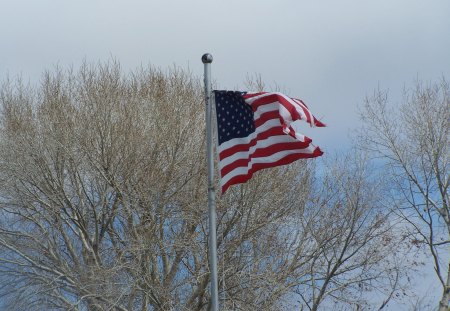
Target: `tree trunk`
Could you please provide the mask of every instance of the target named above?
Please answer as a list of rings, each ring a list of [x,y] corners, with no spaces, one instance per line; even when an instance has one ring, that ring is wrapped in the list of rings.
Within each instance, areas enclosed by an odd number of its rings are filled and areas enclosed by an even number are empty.
[[[450,262],[448,267],[447,274],[447,279],[443,292],[442,297],[439,303],[439,311],[447,311],[450,309],[448,308],[450,297]]]

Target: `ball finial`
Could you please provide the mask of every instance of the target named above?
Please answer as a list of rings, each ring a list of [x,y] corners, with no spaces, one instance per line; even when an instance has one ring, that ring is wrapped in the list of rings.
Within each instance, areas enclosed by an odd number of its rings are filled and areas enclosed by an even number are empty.
[[[208,63],[212,63],[213,59],[212,55],[208,53],[204,54],[202,57],[202,61],[204,64]]]

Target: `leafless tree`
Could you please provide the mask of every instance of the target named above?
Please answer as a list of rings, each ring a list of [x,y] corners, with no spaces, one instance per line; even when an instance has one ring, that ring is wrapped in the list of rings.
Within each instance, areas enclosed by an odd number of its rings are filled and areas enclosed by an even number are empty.
[[[302,233],[310,236],[308,242],[315,249],[319,250],[311,263],[302,283],[297,286],[297,292],[303,303],[303,309],[318,310],[322,305],[329,309],[382,310],[395,295],[397,296],[405,290],[407,274],[406,266],[411,264],[406,258],[408,249],[398,252],[402,247],[402,235],[395,235],[395,222],[390,212],[386,210],[382,196],[384,184],[363,155],[356,153],[337,158],[330,157],[326,160],[323,172],[316,181],[307,207],[308,211],[299,217],[299,224]],[[383,301],[377,306],[375,297],[383,297]],[[404,266],[400,266],[400,260]]]
[[[46,74],[39,89],[30,89],[19,83],[8,83],[2,88],[1,171],[1,211],[0,240],[2,273],[7,281],[3,293],[12,294],[17,309],[33,308],[76,310],[148,310],[168,310],[183,302],[200,297],[199,305],[205,304],[204,291],[187,293],[199,283],[207,282],[204,247],[203,150],[201,85],[190,75],[177,69],[166,73],[153,69],[137,71],[125,79],[118,64],[104,64],[96,66],[85,65],[76,73],[59,71]],[[192,272],[181,266],[198,260],[198,264]]]
[[[443,79],[438,83],[426,85],[417,81],[414,89],[406,91],[403,104],[394,107],[389,105],[387,92],[376,91],[373,97],[367,99],[361,113],[362,120],[364,124],[361,137],[361,147],[365,149],[378,158],[378,163],[385,164],[387,177],[392,183],[391,195],[395,212],[409,224],[410,236],[410,242],[420,247],[424,245],[434,262],[434,268],[438,279],[442,286],[443,291],[438,310],[447,310],[450,297],[450,267],[448,262],[450,237],[449,176],[449,134],[450,106],[449,87],[448,82]]]
[[[58,70],[45,74],[40,87],[29,87],[20,82],[8,81],[1,87],[0,162],[0,294],[7,310],[204,310],[209,309],[205,152],[202,84],[192,74],[176,68],[166,71],[149,67],[124,75],[118,63],[107,64],[83,65],[77,72]],[[330,173],[333,178],[316,178],[313,166],[306,160],[260,173],[247,184],[235,187],[217,200],[220,300],[224,310],[278,310],[291,302],[296,292],[313,297],[304,301],[316,309],[328,297],[342,301],[347,288],[370,287],[370,282],[394,281],[396,273],[389,264],[381,265],[381,250],[389,243],[389,223],[373,204],[374,197],[361,191],[366,188],[364,173],[347,185],[338,186],[348,175]]]

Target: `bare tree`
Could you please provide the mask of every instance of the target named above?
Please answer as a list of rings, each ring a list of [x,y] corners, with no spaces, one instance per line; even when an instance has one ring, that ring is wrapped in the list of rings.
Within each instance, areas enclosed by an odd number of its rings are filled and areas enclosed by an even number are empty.
[[[21,83],[5,85],[2,90],[1,169],[1,213],[0,238],[2,274],[9,282],[3,293],[20,297],[25,306],[14,304],[19,310],[37,307],[71,310],[108,310],[167,310],[188,299],[186,290],[207,277],[206,264],[198,265],[194,271],[180,273],[184,260],[191,256],[187,250],[193,243],[201,261],[205,256],[204,252],[202,180],[204,176],[202,144],[201,85],[188,74],[177,69],[165,73],[155,69],[141,70],[125,80],[118,64],[83,66],[78,73],[47,73],[38,89],[25,88]]]
[[[447,310],[450,297],[450,263],[442,260],[448,260],[448,248],[450,241],[449,172],[449,131],[450,107],[449,84],[443,79],[440,83],[425,85],[418,82],[414,89],[406,92],[403,104],[398,107],[389,106],[387,92],[376,91],[373,97],[367,99],[361,113],[362,120],[364,124],[361,137],[361,147],[367,150],[386,165],[387,175],[392,183],[391,195],[395,212],[409,224],[410,240],[414,245],[426,247],[434,262],[434,270],[443,290],[438,310]]]
[[[77,72],[57,70],[45,75],[39,87],[29,87],[20,82],[6,82],[1,89],[0,162],[0,294],[8,310],[208,310],[209,306],[206,201],[203,98],[200,80],[177,68],[165,72],[152,68],[137,70],[126,76],[115,62],[93,66],[85,64]],[[331,188],[330,178],[315,179],[314,167],[306,160],[257,174],[249,183],[235,187],[217,201],[218,218],[219,282],[221,305],[230,310],[278,310],[289,303],[300,288],[310,292],[315,310],[328,297],[344,300],[344,289],[395,278],[396,272],[374,262],[383,259],[375,250],[369,251],[370,247],[387,240],[389,224],[374,206],[362,209],[361,204],[373,203],[374,197],[363,194],[364,185],[352,192],[350,187],[337,187],[339,177]],[[355,178],[354,187],[366,179]]]
[[[402,237],[394,233],[395,222],[390,212],[385,208],[382,193],[384,183],[368,164],[367,158],[355,152],[354,154],[326,160],[324,172],[319,176],[311,195],[308,211],[299,217],[299,224],[302,233],[310,236],[308,242],[313,245],[313,249],[319,250],[309,266],[309,270],[297,288],[297,292],[303,303],[304,309],[317,310],[323,305],[329,308],[347,310],[348,308],[365,310],[372,309],[381,310],[387,305],[391,298],[404,290],[408,262],[405,258],[408,250],[396,253],[402,248]],[[377,306],[375,297],[382,297],[383,301]],[[404,267],[399,264],[401,260]]]

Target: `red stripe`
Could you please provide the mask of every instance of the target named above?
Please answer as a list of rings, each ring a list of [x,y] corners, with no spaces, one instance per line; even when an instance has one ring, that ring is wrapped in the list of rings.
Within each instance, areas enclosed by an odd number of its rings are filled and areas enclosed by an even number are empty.
[[[314,122],[315,126],[320,127],[326,127],[326,124],[325,124],[318,120],[314,117]]]
[[[279,111],[277,110],[273,111],[266,112],[260,115],[260,117],[254,121],[254,125],[256,129],[258,127],[260,126],[269,120],[274,119],[280,119]]]
[[[238,144],[223,150],[219,154],[219,159],[222,160],[238,152],[248,151],[252,147],[256,145],[258,141],[264,140],[270,137],[275,136],[286,135],[281,126],[276,126],[258,134],[255,138],[244,144]],[[305,136],[305,140],[306,141],[302,142],[297,139],[293,138],[293,143],[299,142],[307,146],[311,143],[311,139]]]
[[[259,92],[255,93],[250,93],[250,94],[248,93],[243,95],[244,100],[247,99],[262,95],[268,93],[266,92]]]
[[[269,95],[259,98],[255,100],[251,103],[251,108],[252,106],[253,111],[255,111],[261,106],[274,103],[278,101],[278,97],[280,97],[276,94],[269,94]]]
[[[300,101],[309,111],[309,107],[305,104],[303,100],[299,99],[294,99]]]
[[[228,188],[232,185],[237,184],[244,183],[248,180],[251,179],[254,173],[262,169],[278,166],[289,164],[299,159],[310,158],[321,156],[323,153],[318,146],[313,153],[309,154],[297,153],[299,154],[291,154],[275,162],[261,163],[254,164],[247,174],[243,175],[239,175],[232,178],[225,184],[222,187],[222,194],[224,194]]]
[[[294,141],[296,142],[280,143],[274,144],[264,148],[258,148],[246,158],[237,160],[222,168],[221,171],[221,176],[224,176],[236,168],[241,167],[247,167],[251,160],[252,159],[262,157],[267,157],[272,155],[281,151],[289,150],[304,149],[308,147],[309,143],[300,142],[298,141]]]
[[[313,124],[311,120],[312,114],[310,112],[301,100],[296,100],[296,99],[294,100],[303,111],[306,117],[306,121],[312,126]]]

